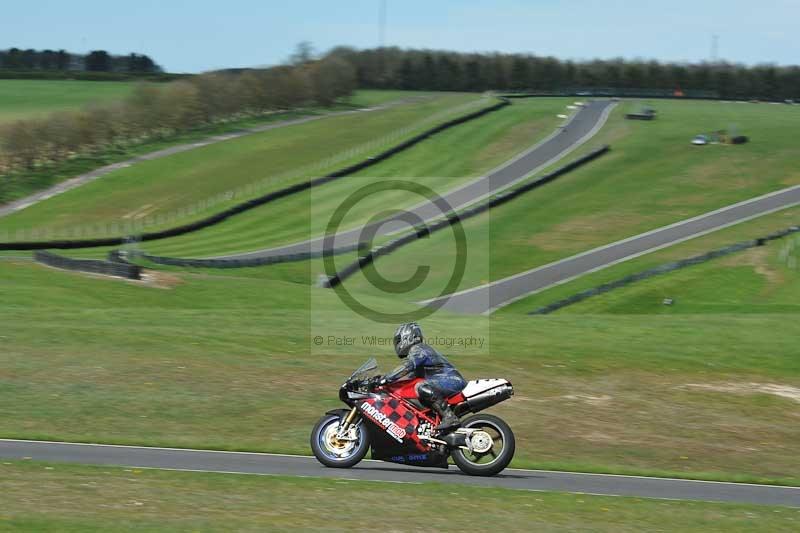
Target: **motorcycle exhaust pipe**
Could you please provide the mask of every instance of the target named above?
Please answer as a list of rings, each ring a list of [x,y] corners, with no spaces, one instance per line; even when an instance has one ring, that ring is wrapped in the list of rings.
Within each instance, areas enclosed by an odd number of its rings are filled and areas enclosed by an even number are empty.
[[[456,414],[460,416],[465,413],[469,412],[476,413],[503,401],[513,396],[513,389],[510,385],[505,385],[488,391],[483,392],[468,398],[463,402],[457,406],[457,410]]]

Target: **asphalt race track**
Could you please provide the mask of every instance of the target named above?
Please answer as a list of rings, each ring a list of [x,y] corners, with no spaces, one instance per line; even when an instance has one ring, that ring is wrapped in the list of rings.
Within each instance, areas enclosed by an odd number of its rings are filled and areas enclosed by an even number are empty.
[[[538,491],[552,491],[634,497],[748,503],[800,507],[800,487],[790,487],[597,474],[572,473],[534,470],[507,469],[498,476],[487,478],[466,476],[452,466],[447,470],[416,468],[376,461],[367,460],[352,469],[333,469],[324,467],[311,457],[253,453],[48,442],[0,439],[0,458],[21,460],[26,459],[40,461],[208,472],[319,477],[404,483],[439,482]]]
[[[788,188],[738,203],[692,218],[616,242],[488,284],[420,303],[427,304],[446,300],[441,307],[451,311],[470,314],[486,314],[523,297],[583,275],[667,246],[674,244],[773,212],[800,204],[800,185]]]
[[[531,148],[481,177],[446,193],[441,197],[449,204],[444,213],[434,202],[425,201],[405,211],[414,215],[422,222],[440,217],[449,210],[463,207],[509,187],[562,158],[588,140],[603,126],[615,104],[609,100],[597,100],[589,103],[574,114],[571,120],[548,137]],[[321,252],[323,245],[323,238],[316,238],[305,241],[258,251],[215,257],[217,259],[234,259],[257,258],[311,252]],[[402,214],[379,221],[368,227],[376,230],[375,235],[385,235],[398,231],[409,229],[409,224],[401,220]],[[366,228],[357,228],[336,233],[333,247],[339,248],[357,244]]]

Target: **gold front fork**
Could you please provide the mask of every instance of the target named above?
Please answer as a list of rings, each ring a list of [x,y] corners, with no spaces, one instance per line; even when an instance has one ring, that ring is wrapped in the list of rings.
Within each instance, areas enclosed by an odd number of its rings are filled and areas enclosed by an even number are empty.
[[[344,428],[347,429],[351,423],[352,423],[355,418],[357,414],[357,408],[353,407],[351,411],[347,416],[344,421]]]
[[[348,414],[339,428],[336,435],[336,439],[342,439],[345,435],[357,415],[357,408],[353,407],[349,414]]]

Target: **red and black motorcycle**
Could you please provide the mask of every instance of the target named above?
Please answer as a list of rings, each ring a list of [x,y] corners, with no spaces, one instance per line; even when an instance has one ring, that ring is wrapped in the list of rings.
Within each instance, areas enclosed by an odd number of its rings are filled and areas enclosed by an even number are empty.
[[[471,475],[492,476],[503,470],[512,460],[515,448],[515,439],[511,428],[499,417],[486,414],[474,414],[513,396],[513,387],[506,379],[483,379],[470,381],[462,391],[447,399],[457,416],[472,415],[462,419],[460,429],[441,436],[435,429],[440,421],[436,412],[422,405],[417,397],[415,386],[420,378],[401,381],[380,387],[373,387],[371,378],[377,375],[377,364],[374,357],[356,370],[340,389],[339,398],[351,408],[328,411],[313,428],[310,441],[314,455],[325,466],[339,468],[349,468],[360,462],[372,447],[372,458],[391,462],[417,466],[447,468],[450,456],[461,471]]]

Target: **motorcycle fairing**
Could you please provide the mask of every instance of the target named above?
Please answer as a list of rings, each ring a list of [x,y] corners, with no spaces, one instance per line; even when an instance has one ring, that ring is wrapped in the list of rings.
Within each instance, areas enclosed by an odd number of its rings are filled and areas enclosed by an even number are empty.
[[[424,453],[414,453],[403,455],[386,456],[382,454],[376,455],[373,447],[372,458],[400,464],[406,464],[411,466],[448,468],[447,454],[433,449]]]
[[[438,466],[446,460],[432,450],[428,444],[420,439],[417,430],[420,423],[426,422],[435,426],[436,422],[417,412],[402,399],[389,394],[374,395],[358,404],[358,409],[367,422],[366,427],[370,434],[372,445],[372,458],[406,464],[416,464],[422,466]]]
[[[417,431],[420,421],[416,413],[403,400],[387,395],[374,395],[360,402],[358,407],[363,417],[370,422],[369,426],[375,428],[380,435],[387,438],[400,448],[410,448],[409,452],[418,451],[425,451],[429,448],[420,440]]]

